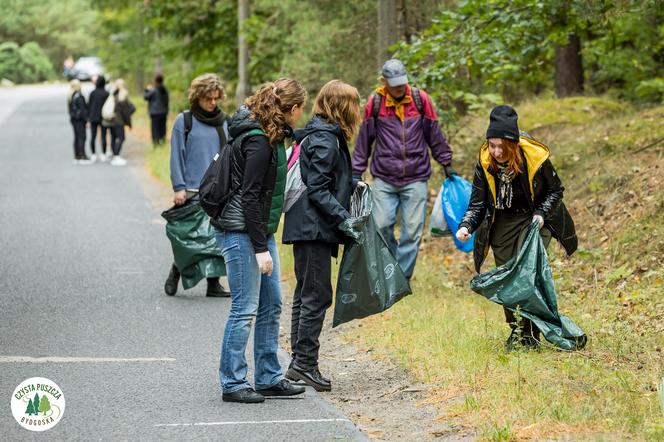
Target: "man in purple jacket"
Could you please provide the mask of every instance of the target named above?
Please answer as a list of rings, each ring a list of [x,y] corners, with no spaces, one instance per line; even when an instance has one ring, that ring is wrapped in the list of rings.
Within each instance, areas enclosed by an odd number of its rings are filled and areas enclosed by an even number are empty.
[[[429,148],[435,160],[443,166],[446,176],[457,175],[451,165],[452,151],[439,127],[436,112],[430,99],[424,92],[408,85],[408,77],[404,66],[399,60],[391,59],[384,64],[382,70],[382,84],[369,99],[365,108],[365,114],[352,157],[352,162],[354,178],[360,180],[371,156],[370,172],[374,178],[374,218],[406,276],[410,279],[414,270],[426,216],[428,191],[427,182],[431,174]],[[400,211],[400,235],[398,247],[394,235],[394,228]],[[375,141],[374,154],[370,151]]]

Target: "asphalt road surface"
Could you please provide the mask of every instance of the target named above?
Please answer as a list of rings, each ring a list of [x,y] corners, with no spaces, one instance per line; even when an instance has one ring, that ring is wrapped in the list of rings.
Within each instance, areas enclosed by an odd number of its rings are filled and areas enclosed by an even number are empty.
[[[0,440],[176,440],[277,441],[366,440],[353,423],[309,388],[303,396],[290,399],[268,399],[265,403],[251,405],[223,403],[218,380],[219,348],[230,300],[204,297],[205,283],[175,297],[167,297],[162,290],[172,257],[159,212],[149,206],[137,178],[125,167],[111,167],[108,163],[85,166],[73,165],[73,133],[66,114],[66,86],[44,86],[0,90]],[[15,388],[29,377],[46,377],[59,385],[66,400],[66,409],[57,426],[42,433],[23,429],[13,418],[9,403]]]

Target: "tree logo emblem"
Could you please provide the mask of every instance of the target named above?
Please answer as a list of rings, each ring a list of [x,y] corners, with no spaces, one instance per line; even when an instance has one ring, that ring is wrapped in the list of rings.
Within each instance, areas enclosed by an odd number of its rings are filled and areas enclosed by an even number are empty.
[[[54,427],[60,420],[64,414],[65,406],[65,399],[61,389],[56,383],[46,378],[38,377],[34,377],[26,380],[17,386],[11,399],[11,405],[12,413],[17,422],[24,428],[33,431],[44,431]]]

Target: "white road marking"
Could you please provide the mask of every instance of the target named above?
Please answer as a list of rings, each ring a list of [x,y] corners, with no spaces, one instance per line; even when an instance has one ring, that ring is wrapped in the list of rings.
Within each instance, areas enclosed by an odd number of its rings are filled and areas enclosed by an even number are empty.
[[[100,357],[96,358],[92,357],[58,357],[54,356],[48,357],[11,356],[0,356],[0,363],[89,363],[112,362],[173,362],[177,359],[167,357],[163,358],[120,358]]]
[[[154,427],[168,427],[191,426],[216,426],[239,425],[273,424],[288,423],[314,423],[337,422],[352,422],[348,419],[342,418],[330,418],[328,419],[303,419],[281,420],[248,421],[237,421],[215,422],[182,423],[166,424],[155,424]]]

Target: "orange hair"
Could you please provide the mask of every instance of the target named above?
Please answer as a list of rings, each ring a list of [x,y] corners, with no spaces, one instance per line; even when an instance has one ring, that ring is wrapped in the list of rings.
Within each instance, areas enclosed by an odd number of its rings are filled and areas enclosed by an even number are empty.
[[[516,175],[520,172],[523,162],[518,142],[516,141],[506,139],[502,138],[502,148],[507,160],[507,168]],[[492,155],[490,155],[490,159],[489,170],[494,173],[498,171],[499,167],[498,163]]]

